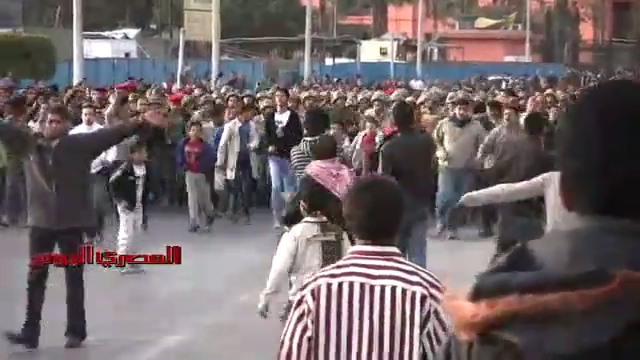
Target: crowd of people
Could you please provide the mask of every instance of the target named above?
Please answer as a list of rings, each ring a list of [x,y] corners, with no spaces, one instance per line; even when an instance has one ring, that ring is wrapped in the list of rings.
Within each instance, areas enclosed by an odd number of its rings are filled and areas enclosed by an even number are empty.
[[[86,241],[102,242],[105,217],[114,212],[118,222],[118,254],[135,253],[137,235],[146,228],[149,206],[165,204],[187,207],[189,232],[215,229],[216,218],[250,223],[254,207],[269,207],[275,228],[282,232],[264,291],[259,296],[258,313],[267,318],[272,296],[286,286],[290,299],[281,317],[284,323],[280,359],[322,359],[327,358],[462,359],[626,359],[635,356],[637,325],[634,292],[635,279],[636,193],[635,154],[640,84],[624,79],[544,78],[528,78],[476,78],[454,84],[388,82],[372,88],[338,81],[274,88],[254,93],[225,86],[211,90],[204,85],[150,86],[133,79],[109,89],[92,89],[80,84],[60,93],[54,88],[35,87],[17,91],[9,81],[0,82],[5,121],[0,127],[5,174],[5,226],[16,225],[25,209],[30,229],[30,255],[52,252],[56,244],[64,254],[72,254]],[[476,222],[481,237],[496,237],[496,254],[467,296],[448,294],[437,277],[426,269],[427,234],[430,215],[438,221],[434,235],[449,241],[459,240],[458,227]],[[32,264],[29,270],[26,320],[21,332],[5,334],[11,343],[37,348],[48,267]],[[68,299],[67,348],[79,347],[86,337],[82,266],[66,268]],[[145,270],[131,265],[122,272],[137,273]]]

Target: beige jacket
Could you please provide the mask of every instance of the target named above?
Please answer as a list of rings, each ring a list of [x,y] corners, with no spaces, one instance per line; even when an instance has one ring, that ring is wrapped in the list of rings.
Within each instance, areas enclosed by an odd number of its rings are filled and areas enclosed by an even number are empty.
[[[289,288],[289,297],[294,296],[304,283],[308,279],[322,268],[322,242],[337,241],[335,232],[323,233],[322,226],[330,224],[325,217],[305,217],[302,221],[294,226],[287,232],[283,234],[278,244],[276,253],[273,258],[266,286],[260,296],[260,304],[268,304],[273,295],[279,292],[287,283],[287,279],[292,282]],[[350,248],[350,244],[347,234],[343,233],[341,244],[342,256],[346,255]]]
[[[446,119],[439,122],[436,127],[433,135],[436,145],[436,156],[440,167],[445,167],[458,169],[463,168],[474,168],[476,157],[478,150],[486,135],[486,132],[480,123],[476,120],[472,120],[465,126],[461,128],[457,126],[449,120]]]
[[[240,150],[240,143],[239,128],[241,124],[237,118],[225,124],[217,152],[217,160],[216,167],[225,169],[227,181],[235,178],[237,160]],[[255,179],[258,174],[258,159],[254,150],[258,148],[259,144],[259,136],[255,125],[251,120],[250,125],[250,134],[248,146],[251,151],[250,158],[252,174]]]

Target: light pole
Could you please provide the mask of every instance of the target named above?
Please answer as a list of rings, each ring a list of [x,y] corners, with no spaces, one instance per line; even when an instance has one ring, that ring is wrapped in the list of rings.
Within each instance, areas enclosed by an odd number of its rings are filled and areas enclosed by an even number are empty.
[[[389,33],[390,38],[389,43],[389,50],[388,52],[389,56],[390,74],[390,78],[393,80],[395,77],[395,37],[393,33]]]
[[[423,31],[424,7],[424,0],[418,0],[418,9],[417,40],[416,68],[416,74],[417,78],[421,79],[422,77],[423,49],[424,34]]]
[[[311,79],[312,67],[311,54],[312,56],[312,0],[307,0],[306,4],[305,23],[305,34],[304,57],[304,64],[303,71],[304,79],[305,83],[309,83]]]
[[[525,32],[526,30],[525,39],[525,57],[527,62],[532,62],[531,55],[531,0],[527,0],[525,3],[526,8],[525,15],[526,19],[525,20]]]
[[[333,37],[336,38],[338,33],[337,29],[338,21],[338,0],[333,0]]]
[[[82,0],[73,0],[73,41],[73,85],[78,84],[84,77],[84,61],[83,38],[83,17]]]
[[[176,79],[177,79],[177,87],[181,89],[182,83],[182,76],[184,69],[184,60],[185,54],[184,56],[185,40],[185,29],[181,27],[179,35],[179,46],[178,59]]]
[[[215,88],[218,74],[220,70],[220,51],[221,29],[220,4],[220,0],[211,0],[211,71],[211,86]]]

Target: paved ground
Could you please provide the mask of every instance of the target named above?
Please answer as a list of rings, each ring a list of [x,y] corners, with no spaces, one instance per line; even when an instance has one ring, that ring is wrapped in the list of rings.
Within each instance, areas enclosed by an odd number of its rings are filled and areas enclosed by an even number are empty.
[[[257,215],[253,225],[233,225],[222,219],[210,234],[187,234],[185,216],[168,214],[153,214],[150,221],[150,229],[143,239],[145,252],[161,252],[167,244],[181,245],[183,249],[183,265],[150,268],[146,274],[123,276],[115,271],[93,266],[86,271],[89,337],[84,348],[69,351],[62,348],[66,312],[63,270],[54,269],[49,279],[40,350],[32,352],[9,346],[0,340],[0,359],[59,360],[140,360],[175,359],[253,360],[274,358],[280,333],[280,325],[277,319],[261,320],[256,313],[256,301],[266,278],[277,239],[266,214]],[[0,230],[0,326],[9,329],[19,329],[24,315],[27,252],[26,231],[16,229]],[[473,239],[474,232],[468,231],[463,233],[470,240],[453,242],[430,240],[428,247],[430,269],[452,286],[463,287],[470,285],[474,275],[485,266],[492,250],[491,242]]]

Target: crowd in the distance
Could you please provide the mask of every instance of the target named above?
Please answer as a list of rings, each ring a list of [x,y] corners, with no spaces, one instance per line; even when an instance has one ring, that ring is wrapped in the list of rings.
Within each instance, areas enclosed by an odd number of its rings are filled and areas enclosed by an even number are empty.
[[[420,359],[441,356],[452,359],[594,358],[626,358],[635,352],[635,266],[636,207],[634,162],[640,85],[630,80],[592,81],[569,76],[558,78],[476,78],[454,84],[385,83],[374,88],[339,81],[274,88],[253,93],[226,86],[212,90],[203,85],[151,86],[132,80],[109,89],[92,89],[82,84],[68,88],[62,97],[54,88],[32,87],[18,91],[5,79],[0,85],[5,121],[0,130],[6,162],[4,206],[7,226],[18,223],[22,210],[27,209],[32,253],[50,252],[56,244],[70,254],[87,239],[101,241],[104,216],[118,214],[118,253],[135,253],[135,238],[147,225],[147,206],[155,201],[188,206],[188,231],[195,232],[213,227],[216,218],[250,222],[253,207],[269,206],[275,227],[283,231],[265,290],[259,298],[259,314],[269,315],[269,300],[284,282],[290,293],[280,355],[281,359],[376,358]],[[497,236],[497,252],[488,270],[479,275],[470,294],[463,297],[447,294],[436,276],[426,270],[427,224],[430,210],[438,221],[437,234],[456,241],[459,225],[480,219],[480,236]],[[27,318],[21,332],[6,334],[11,342],[37,348],[47,268],[31,267],[28,282]],[[85,338],[82,268],[68,268],[69,314],[68,347],[78,347]],[[495,203],[473,216],[459,208]]]

